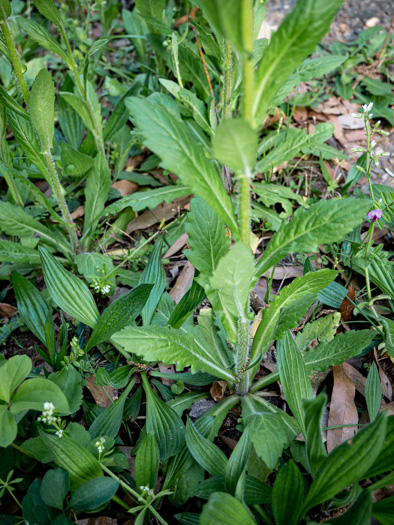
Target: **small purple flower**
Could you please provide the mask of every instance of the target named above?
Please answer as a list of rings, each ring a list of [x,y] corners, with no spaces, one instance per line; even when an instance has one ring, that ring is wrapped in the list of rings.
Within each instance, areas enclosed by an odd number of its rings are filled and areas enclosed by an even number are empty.
[[[374,209],[368,213],[368,218],[374,223],[379,219],[382,217],[382,211],[379,209]]]

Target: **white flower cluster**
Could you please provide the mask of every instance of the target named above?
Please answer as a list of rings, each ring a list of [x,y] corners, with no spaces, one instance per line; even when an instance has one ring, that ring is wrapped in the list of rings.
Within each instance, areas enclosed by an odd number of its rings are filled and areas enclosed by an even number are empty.
[[[96,281],[93,287],[96,292],[101,294],[104,295],[108,294],[110,291],[110,285],[104,285],[98,281]]]
[[[54,433],[60,438],[62,438],[64,431],[65,430],[60,429]]]
[[[101,437],[100,440],[96,441],[95,446],[98,450],[99,454],[102,454],[104,450],[105,449],[104,444],[106,441],[104,437]]]
[[[154,496],[154,490],[149,488],[148,486],[140,486],[139,489],[142,494],[148,495],[152,497]]]
[[[55,411],[55,406],[50,402],[45,402],[44,405],[44,411],[42,412],[42,416],[38,416],[38,421],[49,424],[52,424],[56,422],[58,418],[53,415],[54,409]]]

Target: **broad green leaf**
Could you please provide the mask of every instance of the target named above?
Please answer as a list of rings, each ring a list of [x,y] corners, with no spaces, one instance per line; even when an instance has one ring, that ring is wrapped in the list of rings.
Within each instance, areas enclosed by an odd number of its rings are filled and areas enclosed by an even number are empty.
[[[0,0],[0,21],[4,21],[7,20],[8,17],[11,16],[11,6],[9,2],[9,0]]]
[[[155,487],[160,462],[158,445],[154,433],[152,432],[145,437],[138,449],[135,462],[135,477],[136,485],[138,488],[142,486],[152,489]]]
[[[347,525],[351,524],[364,525],[371,525],[372,515],[376,516],[373,511],[372,498],[372,493],[369,489],[360,491],[360,494],[347,511],[335,518],[327,521],[327,525]],[[386,525],[384,519],[383,521],[379,520],[382,525]],[[386,524],[388,525],[393,521],[392,520]],[[385,499],[380,501],[386,501]],[[392,511],[391,513],[391,519],[392,517]]]
[[[71,414],[75,413],[80,408],[83,398],[82,396],[84,379],[80,373],[73,367],[64,367],[58,372],[51,374],[48,379],[57,385],[65,395],[69,403]]]
[[[277,359],[280,379],[287,403],[288,404],[304,435],[306,434],[303,409],[302,404],[302,399],[311,399],[313,396],[311,383],[307,373],[307,368],[299,350],[290,331],[289,331],[284,339],[280,340],[277,345]]]
[[[364,479],[365,479],[379,475],[394,469],[394,415],[387,417],[387,426],[385,439],[380,453],[377,458],[364,475]],[[394,473],[391,474],[394,480]],[[388,485],[394,481],[391,481]],[[386,485],[384,484],[381,487]]]
[[[64,470],[60,468],[56,468],[46,472],[42,480],[40,491],[41,497],[44,503],[49,506],[63,511],[64,502],[70,485],[68,473]]]
[[[78,151],[66,142],[62,141],[60,145],[62,151],[61,156],[62,164],[68,175],[73,176],[77,176],[81,177],[87,173],[92,167],[94,163],[94,159]],[[78,143],[78,138],[77,136],[73,138]]]
[[[246,427],[243,432],[241,437],[230,456],[225,469],[224,476],[225,484],[230,493],[235,494],[237,484],[246,466],[249,456],[251,448],[251,441],[248,428]]]
[[[17,425],[6,405],[0,405],[0,447],[8,447],[14,441],[17,436]]]
[[[103,210],[107,199],[109,190],[111,186],[111,175],[106,158],[103,153],[100,152],[95,158],[93,167],[86,180],[85,197],[84,233],[91,227],[94,231],[95,224],[91,225]]]
[[[208,503],[204,505],[200,518],[200,525],[256,525],[256,521],[250,517],[250,515],[242,503],[228,493],[222,492],[215,492],[210,497]]]
[[[102,436],[109,436],[115,439],[119,431],[122,421],[125,402],[129,394],[135,383],[134,381],[131,381],[120,397],[102,412],[97,417],[89,428],[89,432],[92,438],[93,439]]]
[[[252,361],[258,355],[267,349],[272,340],[275,329],[282,311],[290,306],[297,301],[310,294],[317,294],[318,291],[326,287],[336,276],[336,272],[329,270],[321,270],[295,279],[287,286],[283,288],[279,296],[275,296],[270,305],[270,308],[263,313],[263,318],[259,325],[254,338],[251,354]],[[301,317],[294,318],[290,316],[288,324],[282,325],[289,329],[295,326],[292,321],[294,320],[297,325]]]
[[[229,167],[230,170],[238,175],[245,175],[250,179],[256,162],[257,146],[257,134],[246,121],[239,118],[225,120],[217,127],[212,143],[213,155],[223,164]]]
[[[282,452],[288,441],[287,431],[284,423],[278,414],[256,414],[247,419],[247,425],[254,448],[258,456],[262,459],[269,469],[274,469]]]
[[[21,356],[14,356],[7,360],[0,368],[0,399],[4,401],[8,404],[14,391],[30,373],[32,366],[32,361],[28,356],[25,355]]]
[[[7,235],[22,237],[35,237],[37,233],[46,242],[51,245],[64,252],[70,252],[70,249],[66,242],[61,235],[54,235],[54,232],[42,224],[24,211],[24,210],[9,203],[1,201],[0,204],[0,230],[4,231]]]
[[[157,241],[149,258],[148,263],[140,277],[139,284],[154,284],[150,291],[150,294],[142,311],[141,314],[144,326],[150,324],[154,313],[159,302],[166,285],[166,276],[161,262],[162,250],[162,240]]]
[[[334,0],[330,2],[323,0],[304,0],[297,4],[293,11],[287,16],[278,29],[273,35],[269,45],[265,51],[256,73],[255,90],[253,105],[253,112],[256,126],[263,122],[267,108],[272,98],[298,66],[314,51],[316,46],[327,32],[334,17],[342,4],[342,0]]]
[[[230,243],[230,239],[226,235],[226,231],[224,222],[210,206],[202,198],[196,197],[191,201],[190,208],[185,227],[186,231],[189,236],[189,244],[192,249],[184,252],[189,260],[200,273],[208,276],[212,275],[218,264],[219,260],[227,254]]]
[[[138,355],[142,355],[146,361],[161,361],[165,364],[171,364],[176,363],[177,369],[181,370],[190,365],[193,374],[200,370],[229,381],[234,381],[235,377],[231,372],[225,369],[217,357],[210,352],[210,348],[206,348],[198,341],[190,335],[169,327],[163,328],[155,326],[139,327],[129,326],[116,334],[111,338],[114,342],[120,345],[127,351]]]
[[[45,325],[49,312],[51,311],[48,305],[36,287],[20,274],[16,272],[13,272],[12,280],[13,286],[17,301],[18,311],[27,327],[45,344]]]
[[[185,427],[180,417],[169,407],[153,392],[145,375],[143,375],[143,384],[146,396],[146,407],[147,411],[146,416],[146,426],[147,434],[154,433],[156,438],[159,449],[161,462],[175,455],[181,451],[185,442]]]
[[[319,245],[342,241],[345,234],[351,231],[362,222],[363,218],[370,209],[370,203],[368,199],[364,200],[349,198],[344,198],[339,200],[320,201],[312,206],[307,210],[300,208],[296,211],[290,222],[283,222],[278,232],[274,235],[269,243],[265,252],[256,265],[256,274],[255,281],[266,271],[287,255],[296,252],[307,253],[316,251]]]
[[[55,412],[60,415],[68,415],[70,412],[70,408],[66,397],[57,385],[47,379],[39,378],[35,378],[23,382],[16,392],[12,397],[11,413],[17,414],[25,410],[33,409],[40,412],[44,411],[44,403],[49,402],[53,403],[55,407]]]
[[[274,483],[272,497],[272,508],[276,525],[297,525],[298,521],[298,513],[303,501],[304,493],[304,484],[301,473],[294,461],[290,460],[280,469]]]
[[[113,261],[109,256],[96,252],[87,252],[79,254],[75,257],[74,262],[77,267],[78,273],[82,275],[89,284],[95,284],[96,279],[111,273],[114,269]],[[111,292],[115,287],[115,273],[106,280],[106,284],[110,285]]]
[[[60,56],[68,66],[70,63],[69,58],[67,54],[56,40],[43,25],[41,25],[34,21],[19,15],[16,19],[18,23],[22,30],[34,40],[42,47]]]
[[[0,262],[28,264],[40,265],[39,252],[36,250],[15,242],[0,239]]]
[[[317,125],[313,134],[308,134],[305,129],[300,129],[290,128],[280,135],[281,141],[267,154],[257,163],[256,170],[258,172],[264,173],[285,162],[291,160],[299,154],[304,147],[313,148],[322,144],[332,136],[335,125],[324,123]]]
[[[352,438],[344,442],[333,450],[329,455],[316,474],[305,500],[301,515],[305,513],[311,508],[331,498],[352,483],[354,483],[363,478],[364,473],[371,467],[381,451],[385,437],[387,421],[386,415],[383,411],[372,423],[366,426]]]
[[[186,320],[202,303],[206,296],[203,288],[193,279],[192,285],[176,306],[172,313],[170,318],[168,322],[168,325],[174,328],[180,328]]]
[[[380,318],[380,323],[382,324],[386,349],[388,354],[392,357],[394,357],[394,321],[381,317]]]
[[[301,82],[307,82],[318,78],[322,78],[326,74],[336,69],[341,65],[347,60],[346,56],[339,55],[335,55],[327,54],[328,55],[317,57],[318,58],[307,59],[297,68],[296,73],[299,77]]]
[[[337,335],[334,339],[329,342],[320,343],[317,347],[311,348],[305,353],[304,358],[305,363],[309,372],[316,371],[325,371],[327,367],[341,364],[348,359],[356,356],[362,352],[370,343],[377,333],[374,330],[353,330]]]
[[[2,106],[4,106],[13,112],[17,113],[17,114],[25,119],[30,119],[28,112],[13,99],[1,85],[0,87],[0,102]]]
[[[59,12],[53,1],[54,0],[33,0],[35,6],[41,14],[53,23],[58,26],[62,25],[62,20]]]
[[[94,328],[99,317],[98,310],[91,293],[84,283],[74,275],[64,269],[54,258],[48,251],[43,248],[39,248],[45,282],[51,296],[55,303],[64,311],[79,321],[89,326]]]
[[[48,506],[43,501],[40,494],[40,489],[42,480],[38,478],[33,481],[29,487],[27,493],[24,497],[22,503],[22,509],[24,521],[25,523],[45,525],[56,525],[56,517],[59,513],[59,510]]]
[[[33,125],[37,132],[41,145],[43,151],[49,152],[53,146],[54,128],[54,114],[55,92],[54,84],[50,73],[46,69],[42,69],[36,77],[31,90],[29,105],[30,117]]]
[[[153,286],[152,284],[142,284],[132,290],[121,296],[107,307],[97,322],[92,335],[89,340],[86,350],[87,351],[108,339],[114,334],[132,323],[142,310],[149,296]]]
[[[219,261],[217,266],[210,280],[210,286],[217,290],[222,303],[230,312],[233,315],[240,318],[244,318],[247,312],[249,296],[250,284],[254,274],[254,258],[251,249],[241,242],[238,242]]]
[[[314,399],[304,399],[303,404],[306,434],[305,435],[307,456],[310,469],[313,474],[317,472],[327,456],[327,453],[323,441],[321,422],[325,405],[327,401],[327,396],[322,393]]]
[[[190,452],[196,461],[207,471],[213,476],[222,475],[225,473],[228,461],[223,452],[215,445],[201,434],[195,427],[188,417],[186,428],[186,443]]]
[[[365,387],[365,398],[367,403],[368,413],[370,421],[374,420],[378,414],[381,402],[382,392],[379,373],[374,361],[369,371]]]
[[[108,477],[99,477],[86,482],[77,488],[75,492],[72,495],[67,507],[75,512],[82,512],[80,511],[90,512],[108,502],[116,493],[119,487],[119,482],[115,479]]]
[[[136,6],[140,12],[143,17],[150,17],[155,18],[162,21],[162,17],[164,8],[165,0],[136,0],[135,2]]]
[[[133,121],[140,130],[145,138],[144,142],[147,147],[162,159],[161,165],[179,176],[182,183],[190,187],[192,191],[204,199],[218,214],[225,222],[236,238],[238,229],[232,204],[225,190],[218,173],[213,163],[209,162],[205,155],[203,147],[195,142],[192,138],[183,122],[178,120],[165,108],[154,102],[130,97],[125,103],[131,114]]]
[[[333,314],[320,318],[315,321],[307,323],[303,330],[297,334],[296,339],[297,346],[301,350],[305,350],[313,340],[318,340],[320,343],[325,342],[329,342],[334,339],[337,330],[340,323],[341,317],[340,312],[336,312]]]
[[[34,164],[44,177],[47,180],[49,180],[48,170],[41,152],[41,148],[37,134],[30,120],[25,119],[19,115],[11,111],[7,111],[8,121],[11,129],[18,144],[23,150],[29,160]]]
[[[73,490],[87,481],[103,476],[102,470],[98,461],[86,448],[72,439],[66,436],[59,438],[58,436],[39,430],[40,436],[49,448],[54,458],[55,463],[60,467],[68,472],[72,484],[71,489]]]
[[[275,329],[271,336],[275,341],[283,338],[288,330],[296,326],[307,312],[315,300],[317,295],[308,293],[302,297],[298,298],[288,306],[284,307],[280,312]]]
[[[212,354],[216,355],[221,362],[224,368],[230,368],[234,362],[234,353],[230,350],[226,341],[226,335],[223,330],[219,329],[217,325],[217,319],[211,308],[203,308],[199,310],[198,321],[198,325],[204,338],[212,348]]]

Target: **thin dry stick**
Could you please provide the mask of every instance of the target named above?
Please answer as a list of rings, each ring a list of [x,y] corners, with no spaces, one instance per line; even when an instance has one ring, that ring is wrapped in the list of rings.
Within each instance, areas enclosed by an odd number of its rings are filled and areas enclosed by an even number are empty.
[[[207,66],[205,60],[200,41],[195,26],[191,24],[192,29],[195,36],[200,55],[208,83],[211,95],[213,99],[217,121],[219,124],[220,119],[218,110],[216,100],[214,93]],[[228,188],[229,195],[231,196],[231,181],[229,171],[227,166],[225,164],[224,169],[225,175],[227,180]],[[192,21],[191,17],[188,18]]]

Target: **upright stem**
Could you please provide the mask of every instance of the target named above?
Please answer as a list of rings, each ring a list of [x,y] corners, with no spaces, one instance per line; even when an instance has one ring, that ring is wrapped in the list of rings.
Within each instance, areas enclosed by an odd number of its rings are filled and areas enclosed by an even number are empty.
[[[253,34],[253,13],[251,0],[242,0],[242,33],[244,36],[245,51],[242,56],[242,92],[241,107],[243,119],[253,127],[253,112],[252,114],[254,91]],[[238,320],[238,331],[236,357],[236,371],[242,381],[236,385],[236,390],[237,394],[243,395],[247,393],[249,389],[249,374],[244,371],[247,365],[249,358],[250,326],[249,320],[246,316]],[[250,247],[250,173],[243,173],[239,178],[239,209],[240,239],[246,246]],[[248,304],[248,311],[250,307]]]
[[[52,189],[54,192],[60,208],[62,217],[67,224],[67,228],[69,235],[72,247],[74,250],[77,243],[78,239],[74,223],[69,211],[67,204],[65,200],[62,187],[56,170],[54,164],[50,151],[43,152],[51,182]]]
[[[14,70],[24,99],[27,107],[29,102],[29,93],[26,82],[23,75],[21,63],[18,54],[14,40],[8,26],[7,19],[0,22],[1,27],[6,43]]]
[[[98,150],[105,155],[105,149],[101,131],[98,124],[96,117],[87,92],[84,88],[81,82],[77,66],[70,46],[69,41],[64,28],[63,23],[59,27],[69,57],[70,67],[74,74],[77,84],[79,90],[81,94],[87,105],[92,121],[94,125],[94,129],[93,133],[96,143]]]
[[[226,39],[225,42],[225,70],[224,77],[223,100],[223,118],[225,119],[231,117],[231,113],[230,109],[232,92],[232,53],[230,41]]]

